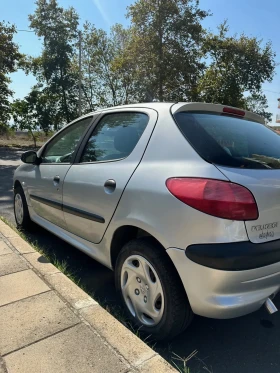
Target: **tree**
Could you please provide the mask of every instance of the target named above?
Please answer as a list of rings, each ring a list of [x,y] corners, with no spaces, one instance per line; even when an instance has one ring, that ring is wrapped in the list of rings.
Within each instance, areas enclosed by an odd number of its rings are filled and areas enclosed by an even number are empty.
[[[166,0],[137,0],[134,4],[128,7],[128,12],[127,16],[131,19],[132,26],[133,38],[129,48],[130,52],[130,57],[134,62],[139,90],[138,95],[140,100],[175,100],[179,99],[183,100],[192,99],[195,95],[195,89],[198,79],[202,72],[204,65],[201,60],[200,46],[203,39],[204,33],[201,22],[209,13],[200,9],[198,0],[178,0],[174,1]]]
[[[246,92],[250,93],[254,99],[264,97],[261,91],[262,84],[266,81],[272,81],[275,67],[274,54],[271,47],[271,43],[267,43],[263,45],[262,41],[254,37],[248,37],[244,34],[231,36],[228,36],[229,28],[225,21],[219,28],[218,34],[208,34],[204,41],[202,50],[209,63],[205,72],[199,81],[198,90],[201,99],[207,102],[218,103],[245,108],[248,101],[243,94]]]
[[[109,35],[104,31],[100,29],[96,29],[94,25],[86,22],[83,29],[82,46],[83,53],[82,58],[83,84],[82,84],[84,99],[86,106],[85,110],[93,110],[98,107],[111,106],[132,102],[133,98],[133,77],[127,58],[124,64],[122,60],[124,56],[126,48],[131,39],[131,34],[130,29],[124,29],[119,23],[113,27]]]
[[[41,89],[40,84],[33,86],[31,91],[26,98],[29,104],[30,109],[34,114],[37,120],[37,126],[39,127],[48,135],[49,131],[53,130],[57,131],[59,129],[63,126],[63,116],[59,109],[59,98],[57,95],[50,93],[48,89]]]
[[[24,56],[19,53],[18,46],[13,40],[14,34],[16,33],[16,29],[14,25],[6,24],[4,22],[0,22],[0,122],[7,123],[9,119],[10,113],[10,105],[9,98],[12,98],[13,92],[9,88],[9,84],[11,81],[8,74],[16,71]]]
[[[27,130],[31,135],[33,139],[35,149],[37,146],[36,141],[36,137],[34,133],[35,130],[36,132],[37,126],[37,120],[34,112],[33,112],[29,101],[26,98],[21,100],[19,99],[15,100],[11,105],[11,109],[12,115],[14,122],[13,127],[14,129]]]
[[[23,100],[15,100],[12,105],[12,115],[14,122],[13,129],[28,130],[34,141],[34,145],[36,148],[36,138],[33,131],[42,130],[47,136],[50,131],[55,130],[55,131],[61,128],[62,119],[59,114],[58,105],[58,98],[53,95],[50,97],[48,90],[41,90],[40,84],[38,84],[33,87],[28,95]]]
[[[54,96],[58,100],[57,104],[58,115],[62,118],[64,122],[69,122],[77,116],[78,98],[77,88],[78,86],[78,73],[72,62],[76,51],[78,33],[77,29],[78,25],[78,16],[76,12],[73,8],[66,9],[59,7],[56,0],[36,0],[37,7],[34,14],[29,16],[30,26],[36,33],[39,37],[43,37],[43,51],[40,57],[32,59],[31,64],[31,68],[38,80],[43,85],[45,94],[50,97]]]
[[[268,106],[267,99],[265,95],[261,93],[254,93],[250,96],[246,97],[245,102],[245,108],[263,117],[267,123],[271,122],[272,118],[272,113],[268,112],[267,113]]]

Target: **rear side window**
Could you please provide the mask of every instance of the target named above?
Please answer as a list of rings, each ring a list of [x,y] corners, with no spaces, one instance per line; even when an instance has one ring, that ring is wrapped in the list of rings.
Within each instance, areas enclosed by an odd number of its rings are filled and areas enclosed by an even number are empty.
[[[142,135],[149,121],[149,117],[145,113],[127,112],[118,113],[108,114],[103,117],[97,125],[89,139],[82,156],[81,162],[111,161],[126,158],[131,153]]]
[[[259,123],[233,117],[208,113],[179,112],[174,115],[175,121],[183,134],[192,146],[202,158],[211,163],[231,167],[257,169],[280,169],[280,136],[275,132],[263,125]]]

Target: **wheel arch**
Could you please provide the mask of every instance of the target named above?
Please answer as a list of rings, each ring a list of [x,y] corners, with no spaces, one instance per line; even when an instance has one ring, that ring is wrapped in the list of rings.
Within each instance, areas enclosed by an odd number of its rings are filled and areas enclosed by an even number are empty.
[[[156,238],[149,232],[139,227],[132,225],[124,225],[117,228],[114,233],[112,237],[110,248],[111,265],[114,270],[116,262],[119,253],[124,245],[130,241],[142,237],[149,237],[149,239],[162,248],[163,251],[166,251],[165,248],[160,241]]]
[[[162,243],[153,235],[149,232],[137,226],[133,225],[124,225],[117,228],[114,233],[112,237],[110,248],[111,267],[114,271],[117,259],[117,258],[121,250],[125,244],[132,240],[137,238],[146,237],[150,240],[156,245],[161,248],[161,249],[167,257],[178,276],[183,287],[183,283],[175,265],[170,257],[166,251],[166,249]]]
[[[14,183],[14,189],[18,187],[21,187],[22,189],[21,182],[20,184],[19,180],[15,180]]]

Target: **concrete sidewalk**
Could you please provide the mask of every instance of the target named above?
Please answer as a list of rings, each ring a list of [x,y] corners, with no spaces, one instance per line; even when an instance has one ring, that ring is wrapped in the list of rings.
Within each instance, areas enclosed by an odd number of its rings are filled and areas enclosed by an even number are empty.
[[[0,220],[0,373],[57,373],[150,372],[166,373],[175,371],[168,363],[115,319],[69,279],[30,246],[12,229]]]

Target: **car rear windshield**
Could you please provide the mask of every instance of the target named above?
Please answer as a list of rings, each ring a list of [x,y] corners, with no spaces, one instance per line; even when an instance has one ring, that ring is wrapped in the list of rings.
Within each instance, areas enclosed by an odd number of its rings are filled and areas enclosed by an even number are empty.
[[[275,132],[263,125],[259,123],[242,119],[236,117],[210,113],[179,112],[174,115],[175,120],[182,133],[199,155],[207,161],[214,164],[238,168],[263,169],[280,169],[280,136]]]

